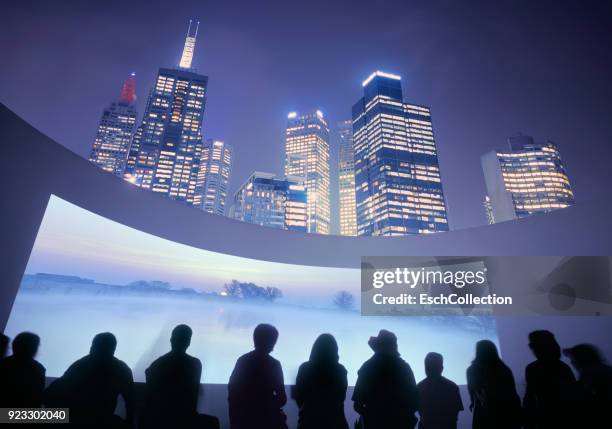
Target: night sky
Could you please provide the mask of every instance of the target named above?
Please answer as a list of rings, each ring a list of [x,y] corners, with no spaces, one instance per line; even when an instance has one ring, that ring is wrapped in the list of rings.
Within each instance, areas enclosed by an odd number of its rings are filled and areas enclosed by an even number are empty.
[[[204,126],[204,137],[224,139],[235,147],[231,195],[253,170],[282,173],[284,154],[284,130],[287,112],[322,109],[331,125],[350,118],[351,107],[362,95],[361,81],[376,69],[401,74],[405,100],[431,106],[443,180],[452,230],[486,223],[482,202],[485,192],[479,156],[490,150],[505,147],[506,137],[521,131],[540,140],[551,139],[559,145],[578,203],[609,197],[612,135],[612,1],[406,1],[211,1],[128,2],[124,1],[20,1],[3,1],[0,13],[0,101],[50,136],[82,156],[88,155],[102,109],[118,96],[124,78],[136,71],[139,116],[159,67],[177,65],[189,18],[202,20],[193,67],[210,78]],[[332,168],[335,172],[337,141],[332,141]]]

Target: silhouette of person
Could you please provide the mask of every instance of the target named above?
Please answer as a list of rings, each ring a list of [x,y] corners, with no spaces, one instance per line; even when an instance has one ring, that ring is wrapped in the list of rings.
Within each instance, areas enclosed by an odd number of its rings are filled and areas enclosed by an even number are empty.
[[[381,330],[377,337],[371,337],[368,343],[374,352],[373,356],[362,365],[358,372],[358,377],[352,398],[355,411],[360,414],[360,420],[363,427],[367,429],[375,429],[414,428],[416,421],[415,413],[418,409],[418,394],[415,379],[411,368],[400,356],[398,351],[397,338],[392,332]]]
[[[417,387],[419,394],[419,429],[456,429],[457,425],[458,413],[464,409],[458,386],[453,382],[442,376],[443,368],[443,357],[440,353],[431,352],[426,355],[425,360],[425,368],[426,378],[418,383]]]
[[[298,429],[349,429],[344,413],[344,404],[348,382],[346,369],[339,363],[338,346],[334,337],[329,334],[322,334],[315,341],[312,348],[309,361],[303,363],[299,368],[296,380],[293,396],[299,408]]]
[[[579,416],[578,421],[580,427],[609,427],[612,423],[612,366],[607,365],[599,351],[595,346],[588,344],[580,344],[562,351],[569,357],[572,364],[578,373]]]
[[[561,349],[554,336],[550,331],[540,330],[529,333],[529,346],[537,360],[527,365],[525,370],[526,390],[523,402],[524,416],[525,420],[524,425],[526,429],[568,429],[576,427],[574,416],[576,393],[576,380],[572,371],[568,365],[561,361]]]
[[[45,384],[45,367],[34,359],[39,348],[40,340],[36,334],[24,332],[17,335],[12,343],[13,354],[0,360],[0,407],[12,407],[35,408],[41,407],[43,400],[43,395]]]
[[[0,359],[1,359],[7,356],[8,348],[10,341],[9,337],[2,333],[0,333]]]
[[[270,356],[278,338],[278,332],[276,328],[267,324],[260,324],[255,328],[253,336],[254,344],[254,350],[240,357],[237,361],[228,383],[228,394],[230,425],[230,429],[279,429],[286,428],[286,417],[282,409],[287,400],[285,390],[282,368],[280,362]]]
[[[89,427],[95,426],[107,428],[119,428],[131,425],[133,420],[133,378],[131,369],[122,361],[114,357],[117,343],[115,336],[111,332],[97,334],[93,339],[89,354],[74,362],[66,371],[63,376],[51,385],[49,389],[50,402],[55,406],[61,406],[70,408],[70,422],[78,424],[85,424]],[[123,420],[114,414],[119,394],[124,398],[127,422]]]
[[[209,416],[200,416],[197,412],[197,403],[202,371],[202,365],[200,360],[186,353],[192,339],[192,330],[188,325],[180,324],[173,329],[170,340],[171,346],[171,351],[155,360],[145,372],[146,378],[145,409],[143,415],[143,428],[218,428],[219,424],[216,418]]]
[[[503,362],[499,356],[497,349],[494,343],[488,340],[481,340],[476,343],[476,355],[467,371],[468,388],[471,401],[470,408],[473,412],[472,429],[513,429],[521,427],[521,409],[520,400],[517,394],[514,378],[512,372]]]

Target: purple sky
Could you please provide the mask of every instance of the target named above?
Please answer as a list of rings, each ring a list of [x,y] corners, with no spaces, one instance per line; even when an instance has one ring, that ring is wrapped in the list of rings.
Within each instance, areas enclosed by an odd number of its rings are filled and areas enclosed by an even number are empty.
[[[193,66],[211,78],[204,127],[205,137],[224,139],[235,147],[235,165],[231,186],[231,194],[254,169],[282,173],[284,129],[287,111],[320,108],[332,125],[350,117],[350,108],[362,94],[361,82],[372,70],[381,69],[402,75],[405,99],[431,106],[451,225],[455,229],[486,223],[482,201],[485,192],[479,157],[491,149],[504,147],[507,136],[522,131],[540,140],[553,139],[560,147],[578,203],[609,197],[612,127],[612,2],[603,1],[414,1],[382,2],[342,1],[267,2],[213,1],[133,2],[22,1],[4,1],[0,15],[0,51],[2,55],[0,100],[41,130],[83,156],[87,156],[102,109],[119,94],[122,81],[133,70],[137,75],[138,106],[140,115],[158,67],[177,64],[189,17],[202,20]]]

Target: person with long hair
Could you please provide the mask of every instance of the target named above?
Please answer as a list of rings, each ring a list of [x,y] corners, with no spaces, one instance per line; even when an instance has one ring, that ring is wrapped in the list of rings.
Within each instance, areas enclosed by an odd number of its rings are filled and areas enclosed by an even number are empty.
[[[526,390],[523,402],[525,429],[563,429],[576,427],[575,420],[576,396],[576,380],[572,371],[568,365],[561,361],[561,349],[554,336],[550,331],[538,330],[530,333],[528,337],[529,341],[529,346],[535,356],[536,360],[527,365],[525,370]]]
[[[521,407],[520,400],[517,394],[514,378],[512,373],[499,356],[496,345],[487,339],[476,342],[476,350],[475,357],[467,371],[467,382],[471,401],[470,408],[473,413],[472,429],[517,429],[521,427]]]
[[[303,363],[299,368],[293,393],[293,397],[299,408],[298,429],[349,429],[344,412],[344,404],[348,384],[347,377],[347,370],[339,362],[338,346],[334,337],[327,333],[319,336],[314,343],[308,361]]]

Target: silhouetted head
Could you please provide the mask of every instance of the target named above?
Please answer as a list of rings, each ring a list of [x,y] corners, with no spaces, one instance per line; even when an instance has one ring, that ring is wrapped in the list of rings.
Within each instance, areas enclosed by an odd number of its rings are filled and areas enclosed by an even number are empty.
[[[267,324],[259,324],[255,329],[253,334],[254,346],[256,350],[266,353],[269,353],[273,350],[276,343],[279,335],[278,330],[274,326]]]
[[[399,356],[397,338],[394,333],[383,329],[379,331],[378,336],[374,337],[370,337],[368,344],[375,353],[379,354],[392,355]]]
[[[116,349],[117,343],[115,336],[112,333],[106,332],[95,335],[90,350],[90,355],[101,358],[109,358],[113,356]]]
[[[311,350],[310,357],[310,362],[336,363],[339,361],[338,348],[337,342],[331,334],[326,333],[320,335],[315,341]]]
[[[443,369],[443,357],[440,353],[431,352],[426,355],[424,363],[425,363],[425,372],[428,377],[438,377],[442,375]]]
[[[12,350],[15,357],[26,359],[32,359],[35,357],[39,347],[40,342],[40,338],[35,334],[28,332],[22,332],[15,337],[12,343]]]
[[[6,356],[8,350],[8,346],[10,341],[9,337],[3,334],[0,334],[0,359]]]
[[[570,348],[564,349],[563,352],[570,360],[575,369],[579,371],[587,368],[594,367],[605,364],[605,361],[598,349],[594,346],[590,344],[580,344]]]
[[[561,349],[552,332],[545,330],[538,330],[530,333],[528,337],[529,339],[529,346],[537,360],[558,360],[561,356]]]
[[[174,328],[172,332],[170,341],[172,350],[175,351],[185,353],[190,344],[192,335],[192,329],[188,326],[184,324],[180,324]]]
[[[498,352],[496,345],[492,341],[488,340],[481,340],[476,343],[476,348],[475,357],[472,363],[483,365],[488,365],[497,363],[501,361]]]

